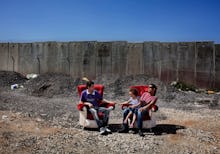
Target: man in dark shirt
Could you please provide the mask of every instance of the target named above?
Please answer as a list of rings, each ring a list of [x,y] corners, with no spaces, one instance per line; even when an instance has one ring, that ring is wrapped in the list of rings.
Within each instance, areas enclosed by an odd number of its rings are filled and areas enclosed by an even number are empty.
[[[111,130],[106,126],[108,125],[109,113],[111,109],[99,106],[99,101],[102,101],[103,99],[101,95],[94,89],[94,82],[92,81],[88,81],[86,85],[87,87],[87,89],[82,92],[80,100],[81,102],[89,107],[89,110],[92,114],[94,119],[95,119],[100,131],[100,134],[103,135],[107,133],[111,133]],[[102,120],[100,120],[98,116],[98,112],[102,112],[104,116]],[[107,101],[105,100],[105,102],[109,102]]]

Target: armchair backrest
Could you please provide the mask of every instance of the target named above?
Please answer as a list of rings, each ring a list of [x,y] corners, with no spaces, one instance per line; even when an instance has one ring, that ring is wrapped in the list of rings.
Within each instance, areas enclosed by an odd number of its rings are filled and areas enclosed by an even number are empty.
[[[104,88],[104,86],[100,84],[94,84],[94,89],[97,90],[100,95],[103,96]],[[86,85],[78,85],[78,88],[77,86],[79,96],[81,96],[82,91],[86,89]]]
[[[148,91],[148,85],[135,85],[137,86],[132,86],[129,88],[134,88],[138,90],[138,96],[141,96],[143,93]]]

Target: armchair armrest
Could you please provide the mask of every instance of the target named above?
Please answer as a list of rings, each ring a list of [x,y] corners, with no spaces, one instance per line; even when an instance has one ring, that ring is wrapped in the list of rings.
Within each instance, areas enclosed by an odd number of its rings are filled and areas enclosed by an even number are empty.
[[[113,110],[114,108],[115,110],[115,103],[113,102],[109,103],[105,102],[101,102],[100,105],[100,107],[105,107]],[[82,103],[78,103],[80,104],[77,104],[77,108],[79,111],[83,111],[84,106],[85,107],[87,107],[89,106]]]
[[[115,103],[113,102],[108,103],[106,102],[101,102],[100,105],[100,107],[112,108],[113,111],[115,108]]]
[[[154,104],[150,107],[150,109],[153,113],[154,112],[158,111],[158,106]]]
[[[77,104],[77,108],[79,111],[83,111],[84,106],[85,107],[89,107],[88,106],[82,103],[78,103],[80,104]]]
[[[122,111],[123,110],[129,107],[131,105],[129,104],[122,104],[121,107]]]

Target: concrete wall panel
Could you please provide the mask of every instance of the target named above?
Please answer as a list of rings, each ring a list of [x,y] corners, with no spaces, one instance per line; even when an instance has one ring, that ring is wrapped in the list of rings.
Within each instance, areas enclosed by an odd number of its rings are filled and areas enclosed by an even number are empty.
[[[9,43],[1,43],[0,46],[0,66],[1,70],[8,70],[8,66],[9,52]]]
[[[195,43],[185,42],[180,42],[179,44],[178,42],[177,53],[177,71],[178,69],[177,76],[177,80],[187,82],[185,83],[191,84],[195,84],[195,80],[194,79],[196,67],[195,50]]]
[[[37,56],[37,52],[35,52],[31,49],[34,49],[32,48],[32,44],[30,43],[21,43],[23,44],[18,44],[19,58],[18,57],[19,63],[18,61],[19,65],[19,72],[23,74],[34,73],[38,73],[38,67]]]
[[[70,68],[70,74],[75,77],[83,77],[83,76],[87,77],[91,79],[94,79],[96,75],[96,54],[95,43],[97,42],[70,42],[69,45],[69,50]]]
[[[70,63],[68,58],[69,54],[68,49],[68,43],[57,43],[58,53],[58,58],[59,56],[58,62],[59,60],[58,64],[59,72],[65,74],[70,74]]]
[[[19,69],[20,69],[21,65],[20,67],[19,60],[19,44],[17,43],[10,43],[9,48],[8,64],[8,70],[11,71],[15,71],[21,73]],[[32,64],[31,62],[30,65]]]
[[[160,43],[158,42],[144,42],[143,56],[143,60],[144,72],[145,74],[155,77],[159,77],[160,79],[161,73],[161,64],[160,47]]]
[[[215,82],[214,87],[219,88],[220,88],[220,44],[216,44],[215,47],[215,81],[214,79]]]
[[[44,56],[46,52],[44,52],[43,47],[44,43],[32,43],[32,50],[34,54],[35,52],[34,60],[36,61],[35,64],[36,64],[35,68],[35,72],[32,73],[36,73],[39,74],[46,73],[48,69],[47,70],[47,66],[46,59],[44,59]]]
[[[101,43],[101,42],[96,44],[96,76],[100,76],[104,75],[111,76],[112,74],[112,42],[105,42]]]
[[[126,69],[128,48],[127,47],[127,42],[112,42],[112,74],[115,76],[122,76],[126,75]]]
[[[214,83],[214,72],[213,68],[214,64],[214,57],[213,42],[196,42],[196,85],[203,87],[209,86],[211,88]]]
[[[82,50],[81,50],[83,53],[83,70],[82,75],[87,77],[91,79],[95,79],[96,77],[96,55],[95,42],[83,42],[81,46]]]
[[[140,57],[143,57],[143,43],[129,43],[128,45],[127,62],[126,66],[127,66],[126,70],[126,74],[128,75],[137,74],[143,74],[144,71],[143,66],[143,58]]]
[[[159,76],[162,81],[166,82],[175,81],[177,78],[177,59],[176,61],[177,53],[177,44],[175,43],[161,43],[160,58],[161,56],[160,63],[160,76]]]

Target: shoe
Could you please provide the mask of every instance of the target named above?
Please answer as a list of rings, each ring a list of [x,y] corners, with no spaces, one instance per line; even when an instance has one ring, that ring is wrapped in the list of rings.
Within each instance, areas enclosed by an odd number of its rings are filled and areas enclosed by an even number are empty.
[[[134,131],[131,133],[136,134],[138,133],[138,130],[132,130]]]
[[[105,127],[105,131],[108,133],[112,133],[112,131],[107,127]]]
[[[127,124],[123,124],[123,128],[118,131],[118,133],[128,133],[129,131],[128,125]]]
[[[142,131],[143,130],[139,130],[138,132],[139,136],[144,137],[144,135]]]
[[[129,131],[130,130],[126,129],[123,128],[119,130],[118,133],[128,133]]]
[[[100,135],[105,135],[106,133],[106,129],[103,127],[101,127],[100,130]]]

